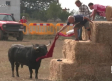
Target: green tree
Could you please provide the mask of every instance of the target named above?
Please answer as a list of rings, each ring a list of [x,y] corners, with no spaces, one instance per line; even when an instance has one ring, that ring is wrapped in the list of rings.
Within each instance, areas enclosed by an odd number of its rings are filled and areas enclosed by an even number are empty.
[[[62,11],[59,16],[60,19],[64,22],[65,22],[70,14],[70,13],[66,11]]]
[[[43,21],[47,21],[48,19],[47,14],[46,16],[47,12],[48,11],[44,10],[42,11],[38,11],[40,12],[35,11],[32,15],[32,18],[35,19]]]
[[[54,21],[58,18],[60,14],[62,9],[59,3],[58,5],[56,2],[52,3],[51,2],[50,6],[47,11],[47,15],[51,20],[53,17]]]
[[[79,13],[79,11],[73,9],[71,12],[71,15],[78,15]]]
[[[74,15],[76,12],[75,13],[73,9],[71,12],[68,12],[64,10],[62,10],[59,17],[64,23],[66,21],[69,15]]]
[[[22,19],[22,15],[23,17],[24,15],[27,20],[29,18],[29,14],[25,13],[21,13],[21,17]]]
[[[21,13],[27,13],[31,16],[32,13],[36,11],[38,12],[43,10],[47,10],[49,7],[50,3],[52,3],[56,0],[21,0]]]

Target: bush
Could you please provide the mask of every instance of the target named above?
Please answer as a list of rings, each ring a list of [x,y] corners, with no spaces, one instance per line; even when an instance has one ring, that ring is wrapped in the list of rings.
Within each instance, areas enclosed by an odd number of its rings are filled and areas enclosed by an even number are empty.
[[[64,22],[65,22],[70,14],[71,13],[69,13],[66,11],[62,11],[59,16],[60,19]]]
[[[36,11],[32,13],[32,18],[35,19],[43,21],[47,21],[48,19],[49,18],[45,15],[47,14],[46,10],[42,10],[44,11],[38,11],[40,12]]]
[[[23,15],[24,16],[25,16],[26,19],[30,18],[29,14],[27,13],[21,13],[21,19]]]

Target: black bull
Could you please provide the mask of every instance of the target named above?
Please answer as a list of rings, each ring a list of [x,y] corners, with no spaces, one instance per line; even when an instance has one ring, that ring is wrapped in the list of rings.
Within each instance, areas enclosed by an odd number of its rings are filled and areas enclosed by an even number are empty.
[[[38,78],[37,74],[38,76],[38,70],[40,66],[41,62],[41,58],[37,63],[36,60],[37,58],[42,56],[46,55],[47,51],[47,46],[51,45],[50,44],[50,43],[47,45],[43,45],[37,44],[30,46],[17,45],[13,45],[9,50],[8,53],[8,57],[11,64],[12,70],[12,77],[14,77],[14,65],[16,65],[16,75],[19,77],[18,69],[20,64],[23,65],[27,65],[29,68],[30,74],[30,78],[32,78],[32,73],[33,73],[32,69],[35,69],[35,78],[39,79]]]

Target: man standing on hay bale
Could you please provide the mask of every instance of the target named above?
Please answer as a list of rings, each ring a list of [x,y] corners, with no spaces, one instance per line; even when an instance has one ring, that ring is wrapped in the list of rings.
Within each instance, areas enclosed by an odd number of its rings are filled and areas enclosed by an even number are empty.
[[[92,20],[96,19],[95,18],[96,13],[97,14],[101,16],[106,17],[107,21],[112,21],[112,7],[110,6],[105,6],[97,4],[89,3],[88,5],[91,10],[93,10],[93,11],[91,15],[92,18],[93,16]]]
[[[92,23],[92,21],[88,18],[81,15],[77,15],[73,16],[70,16],[68,17],[68,21],[66,25],[61,28],[57,33],[56,35],[59,36],[59,33],[65,29],[65,28],[71,24],[75,24],[74,27],[74,29],[75,41],[79,41],[78,34],[78,29],[84,26],[86,26],[86,24],[88,21]],[[86,28],[89,33],[90,29],[90,28],[88,27]],[[88,35],[89,35],[89,34],[88,33]]]
[[[86,5],[81,3],[80,0],[76,0],[75,3],[76,5],[79,9],[79,15],[83,15],[84,16],[90,18],[90,12],[88,8],[88,6],[86,6]],[[82,29],[81,27],[78,31],[79,36],[79,40],[82,40]],[[89,26],[89,22],[86,22],[85,30],[87,26],[88,28]],[[91,31],[87,32],[89,33],[89,38],[90,40]]]

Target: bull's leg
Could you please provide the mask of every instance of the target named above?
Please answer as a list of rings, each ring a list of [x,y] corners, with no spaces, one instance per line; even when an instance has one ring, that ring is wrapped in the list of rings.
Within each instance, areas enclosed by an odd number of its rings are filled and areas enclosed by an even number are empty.
[[[19,67],[19,63],[16,62],[16,76],[19,77],[18,69]]]
[[[31,79],[32,77],[32,75],[33,71],[31,67],[29,67],[30,77]]]
[[[37,63],[37,68],[35,70],[35,78],[38,79],[38,71],[40,67],[41,63],[41,61],[40,59]]]
[[[14,62],[11,62],[12,73],[12,77],[14,77]]]
[[[35,78],[38,79],[38,69],[35,69]]]

